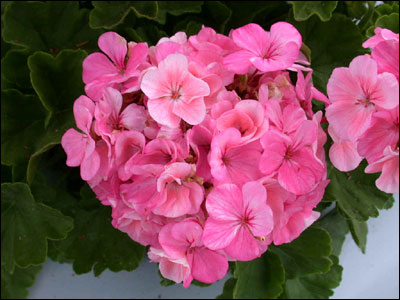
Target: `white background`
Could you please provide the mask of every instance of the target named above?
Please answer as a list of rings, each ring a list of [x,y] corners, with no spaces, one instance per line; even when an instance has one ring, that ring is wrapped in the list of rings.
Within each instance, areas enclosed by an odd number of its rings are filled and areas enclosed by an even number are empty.
[[[160,279],[157,270],[157,264],[148,262],[147,257],[135,271],[114,273],[106,270],[98,277],[94,277],[92,273],[81,275],[77,275],[73,272],[71,264],[60,264],[48,260],[44,265],[42,270],[38,275],[34,286],[30,288],[29,298],[35,299],[42,298],[155,298],[163,299],[180,298],[214,298],[222,292],[223,285],[227,277],[209,287],[197,287],[192,285],[187,290],[180,285],[164,287],[159,284]],[[399,299],[399,198],[397,194],[394,206],[389,210],[381,210],[379,218],[370,218],[368,222],[369,231],[366,252],[363,256],[349,234],[346,238],[340,258],[340,263],[344,268],[341,285],[335,291],[333,299],[355,298],[384,299]]]

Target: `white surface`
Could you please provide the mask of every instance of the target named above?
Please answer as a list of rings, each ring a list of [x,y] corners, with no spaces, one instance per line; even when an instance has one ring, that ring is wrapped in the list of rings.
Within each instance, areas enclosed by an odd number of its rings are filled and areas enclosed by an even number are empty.
[[[192,286],[186,289],[179,285],[163,287],[159,284],[160,279],[157,272],[157,264],[149,263],[146,258],[135,271],[114,273],[107,270],[100,276],[96,278],[91,274],[75,275],[70,264],[59,264],[49,260],[44,264],[43,269],[37,277],[35,285],[30,288],[30,298],[34,299],[43,298],[156,298],[162,299],[181,298],[214,298],[222,292],[223,285],[227,277],[209,287],[202,287]],[[346,298],[351,299],[362,298],[399,299],[399,198],[396,194],[395,205],[389,210],[381,210],[379,218],[371,218],[368,222],[369,231],[366,252],[364,256],[354,243],[350,235],[346,238],[340,258],[340,263],[344,268],[341,286],[336,289],[333,299],[341,299]]]

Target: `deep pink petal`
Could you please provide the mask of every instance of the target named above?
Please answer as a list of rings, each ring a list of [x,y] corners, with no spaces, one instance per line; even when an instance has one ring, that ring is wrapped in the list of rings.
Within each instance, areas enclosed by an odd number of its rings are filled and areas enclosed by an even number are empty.
[[[270,42],[273,44],[283,45],[281,44],[285,44],[283,43],[294,42],[297,46],[299,50],[302,44],[302,39],[301,35],[297,29],[291,24],[286,22],[278,22],[274,24],[273,24],[270,29]]]
[[[393,74],[399,79],[399,41],[390,40],[384,41],[379,43],[372,51],[371,55],[373,59],[377,61],[378,65],[378,70],[380,73],[385,72],[389,72]]]
[[[126,69],[125,73],[127,74],[131,74],[135,72],[140,64],[144,62],[147,56],[148,52],[148,47],[146,43],[136,43],[138,44],[132,46],[131,42],[127,44],[129,49],[128,52],[129,58],[126,64]]]
[[[251,260],[260,256],[261,254],[258,243],[246,227],[241,226],[232,242],[225,248],[226,253],[233,258],[242,261],[247,261]]]
[[[363,98],[364,94],[358,82],[352,73],[348,68],[343,67],[334,69],[332,74],[328,81],[327,90],[330,102],[343,101],[353,102]]]
[[[298,56],[299,50],[297,44],[293,42],[288,42],[284,47],[269,51],[262,57],[254,57],[250,58],[250,62],[259,70],[263,72],[269,72],[287,69],[289,67],[294,63]]]
[[[251,65],[250,59],[255,56],[255,54],[249,51],[245,50],[242,50],[235,52],[228,55],[223,58],[223,65],[229,70],[237,74],[246,74],[249,70],[252,64]]]
[[[74,102],[73,108],[75,120],[78,128],[87,133],[91,130],[90,129],[94,115],[95,109],[95,105],[93,101],[87,97],[82,95]]]
[[[145,108],[134,103],[133,103],[129,105],[123,110],[123,111],[120,116],[120,125],[125,128],[130,130],[143,131],[146,126],[147,117],[146,113]]]
[[[232,184],[223,184],[214,188],[208,196],[206,202],[206,206],[208,214],[212,217],[218,220],[231,222],[239,219],[243,209],[243,205],[242,192],[236,185]]]
[[[268,131],[260,140],[262,145],[264,149],[264,151],[260,159],[259,168],[264,175],[270,175],[277,171],[280,167],[282,163],[287,150],[288,146],[291,142],[290,138],[278,132],[274,131]]]
[[[109,76],[118,75],[118,70],[103,53],[96,52],[87,56],[84,60],[82,64],[83,70],[82,76],[83,82],[87,84],[97,79],[102,78]]]
[[[223,278],[226,274],[229,267],[228,262],[225,256],[221,254],[203,247],[201,248],[195,248],[193,251],[193,257],[191,261],[191,272],[194,279],[198,280],[205,283],[212,283]]]
[[[88,141],[88,137],[85,135],[76,131],[76,130],[71,128],[66,131],[61,140],[62,146],[67,155],[67,159],[66,164],[71,167],[75,167],[80,165],[85,154],[86,149]]]
[[[389,73],[383,73],[378,75],[378,80],[374,91],[371,96],[371,101],[380,107],[386,109],[392,109],[399,105],[399,85],[398,81],[394,75]]]
[[[87,181],[92,179],[96,174],[98,171],[100,167],[100,157],[97,151],[96,150],[89,154],[86,151],[86,154],[82,161],[81,165],[80,172],[82,179]]]
[[[98,45],[101,50],[108,55],[113,62],[115,63],[118,68],[122,70],[125,66],[124,62],[127,51],[127,44],[126,40],[115,32],[106,32],[99,37],[98,41]]]
[[[206,221],[204,228],[202,239],[204,245],[211,249],[215,250],[222,249],[228,246],[235,237],[240,226],[239,222],[237,221],[217,220],[212,217],[208,217]]]
[[[266,31],[260,26],[257,24],[251,23],[232,31],[234,32],[231,33],[232,38],[236,45],[242,48],[252,52],[258,56],[262,56],[264,54],[263,52],[268,42],[268,35]]]

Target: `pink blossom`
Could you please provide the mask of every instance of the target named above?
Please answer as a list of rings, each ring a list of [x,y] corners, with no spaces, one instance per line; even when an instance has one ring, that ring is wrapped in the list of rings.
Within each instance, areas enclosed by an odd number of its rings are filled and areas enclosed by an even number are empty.
[[[270,233],[273,228],[273,217],[272,212],[266,201],[266,192],[264,187],[258,182],[249,182],[244,185],[241,191],[235,184],[223,184],[214,188],[208,196],[206,202],[206,206],[209,217],[205,224],[203,239],[204,244],[209,248],[215,250],[224,249],[227,254],[233,258],[239,260],[251,260],[261,255],[259,241],[265,241],[265,236]]]
[[[260,159],[262,150],[259,141],[255,141],[247,144],[242,144],[242,136],[239,130],[235,128],[229,128],[213,137],[211,144],[211,149],[208,158],[211,170],[211,173],[215,180],[225,183],[233,183],[241,185],[249,181],[255,180],[261,177],[261,174],[258,168],[258,164]]]
[[[138,70],[138,66],[143,63],[147,55],[148,48],[146,43],[137,43],[131,42],[127,45],[126,40],[115,32],[106,32],[100,36],[98,43],[99,47],[106,55],[96,52],[89,55],[83,62],[83,73],[82,77],[85,84],[85,91],[90,98],[97,100],[101,98],[105,88],[109,86],[116,88],[121,85],[121,93],[127,93],[139,90],[139,80],[140,70]]]
[[[370,126],[372,114],[379,108],[387,109],[391,109],[397,106],[399,102],[399,87],[398,82],[394,75],[387,73],[378,74],[376,61],[367,56],[357,56],[350,64],[349,68],[336,68],[329,79],[327,89],[330,101],[333,103],[326,108],[326,117],[336,133],[343,139],[354,140],[361,136]]]
[[[149,70],[144,74],[141,85],[141,88],[149,99],[147,103],[150,115],[159,123],[171,127],[178,127],[181,118],[186,122],[192,125],[199,124],[204,119],[206,111],[205,112],[204,96],[208,95],[210,90],[207,84],[203,81],[193,76],[188,70],[187,58],[181,54],[171,54],[159,64],[158,68]]]
[[[382,158],[367,166],[365,170],[366,173],[371,173],[382,172],[380,176],[376,181],[376,186],[381,190],[387,193],[399,193],[399,149],[394,150],[388,145],[384,150]]]
[[[279,183],[287,190],[297,195],[310,192],[321,179],[324,173],[324,168],[322,163],[315,155],[311,147],[317,138],[317,127],[315,123],[305,119],[292,137],[286,135],[276,131],[268,131],[261,139],[261,143],[264,150],[263,154],[260,160],[260,169],[265,175],[270,176],[277,174]]]
[[[272,71],[283,70],[291,66],[298,57],[300,48],[302,44],[302,39],[300,33],[291,24],[284,22],[278,22],[271,26],[270,32],[266,32],[263,28],[256,24],[251,23],[232,31],[231,35],[233,40],[242,50],[234,52],[224,58],[223,63],[228,69],[238,74],[246,74],[252,66],[263,72],[268,72]]]
[[[176,162],[165,167],[165,171],[161,174],[157,181],[157,191],[159,194],[159,200],[155,207],[152,211],[156,214],[172,218],[178,217],[187,214],[196,214],[199,210],[200,206],[203,201],[204,195],[204,188],[201,186],[202,182],[196,182],[195,173],[195,165],[188,164],[183,162]]]
[[[61,143],[67,155],[67,165],[72,167],[81,166],[81,177],[85,180],[90,180],[95,176],[100,166],[100,157],[96,149],[96,143],[91,134],[91,129],[95,106],[92,100],[85,96],[80,96],[74,103],[73,110],[77,127],[84,133],[81,133],[71,128],[62,137]]]
[[[190,268],[191,276],[187,277],[183,284],[184,287],[188,287],[193,279],[195,279],[205,283],[212,283],[223,278],[228,270],[228,263],[226,257],[220,253],[209,249],[204,246],[201,238],[204,230],[197,220],[191,218],[183,221],[170,223],[163,227],[159,235],[159,241],[164,251],[170,258],[180,260],[186,260]]]

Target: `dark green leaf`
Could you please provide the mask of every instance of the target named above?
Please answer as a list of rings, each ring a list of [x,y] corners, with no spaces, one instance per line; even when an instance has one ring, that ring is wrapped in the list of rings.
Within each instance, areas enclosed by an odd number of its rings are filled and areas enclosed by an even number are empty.
[[[12,177],[11,168],[8,166],[2,164],[1,167],[1,183],[7,182],[11,182],[12,181]]]
[[[225,26],[229,20],[232,14],[232,12],[225,4],[220,1],[206,1],[204,4],[203,9],[203,13],[207,16],[206,21],[208,26],[210,26],[220,33],[223,33],[225,29]]]
[[[14,262],[21,267],[26,267],[32,265],[36,265],[44,262],[47,254],[47,239],[57,240],[63,239],[72,228],[73,224],[72,219],[63,215],[57,210],[40,203],[35,203],[28,185],[21,183],[4,183],[1,185],[2,191],[2,214],[1,218],[2,254],[2,265],[10,274],[14,269]]]
[[[375,27],[380,27],[388,29],[396,33],[399,33],[399,13],[393,13],[389,15],[385,15],[378,18],[375,24]]]
[[[311,57],[311,65],[314,70],[313,75],[313,80],[315,87],[324,92],[326,91],[326,86],[333,69],[337,67],[348,66],[349,62],[356,56],[365,53],[365,49],[361,46],[363,38],[357,26],[347,17],[343,15],[335,14],[328,22],[322,22],[315,16],[304,22],[297,22],[292,19],[288,20],[302,33],[303,41],[312,50]]]
[[[41,266],[31,266],[27,268],[22,268],[16,267],[13,273],[11,274],[6,271],[3,272],[3,267],[1,274],[1,299],[19,299],[26,298],[28,295],[27,287],[28,288],[33,285],[36,276],[39,272],[41,270]]]
[[[268,251],[259,258],[246,262],[237,261],[234,276],[237,280],[233,293],[234,299],[263,299],[267,298],[271,299],[276,298],[281,294],[285,277],[285,271],[279,256],[269,251]]]
[[[27,63],[28,56],[32,53],[28,50],[22,49],[24,50],[14,50],[8,51],[7,55],[2,59],[1,66],[2,64],[1,72],[5,79],[13,83],[17,86],[21,88],[31,88],[30,75]]]
[[[339,171],[330,164],[328,166],[328,177],[330,181],[329,185],[327,186],[324,198],[325,200],[336,201],[338,206],[345,214],[348,218],[360,221],[365,221],[370,217],[377,217],[379,214],[378,209],[386,208],[392,204],[393,196],[385,193],[377,189],[375,185],[375,181],[379,176],[379,174],[365,174],[364,170],[367,164],[365,160],[364,160],[357,169],[351,172],[344,173]]]
[[[76,49],[82,47],[86,49],[93,49],[97,47],[97,39],[101,32],[90,28],[88,22],[88,15],[89,11],[86,9],[79,9],[79,3],[75,1],[39,2],[16,1],[7,6],[4,16],[4,25],[3,36],[5,41],[11,43],[27,47],[33,50],[40,50],[48,52],[56,53],[62,49]]]
[[[64,252],[63,255],[58,254],[58,257],[65,258],[69,260],[73,260],[73,269],[77,274],[81,274],[89,272],[93,269],[95,276],[97,276],[107,268],[114,272],[124,270],[131,271],[137,268],[144,255],[145,248],[130,239],[128,235],[114,228],[111,224],[111,211],[109,207],[99,205],[97,208],[89,211],[79,209],[75,217],[75,226],[66,239],[55,244],[59,252]]]
[[[306,230],[296,239],[290,243],[277,246],[270,246],[269,250],[279,255],[285,269],[286,278],[291,279],[305,274],[327,272],[332,264],[331,260],[329,258],[332,249],[331,246],[331,239],[327,231],[314,225]]]
[[[367,12],[366,1],[344,1],[346,5],[347,9],[347,11],[350,17],[359,19]]]
[[[233,291],[237,281],[237,279],[233,278],[229,278],[225,283],[223,289],[222,294],[216,297],[216,299],[233,299]]]
[[[319,219],[316,223],[316,225],[320,226],[326,230],[327,230],[330,235],[331,239],[332,252],[331,253],[332,255],[339,256],[346,236],[349,231],[349,229],[345,218],[344,218],[338,213],[336,209],[334,209],[325,216]]]
[[[365,253],[366,249],[367,237],[368,231],[368,227],[366,222],[360,222],[355,219],[348,219],[347,222],[348,222],[348,226],[352,235],[353,239],[362,252]]]
[[[92,1],[94,8],[91,12],[89,18],[89,23],[92,28],[103,28],[110,29],[116,26],[121,23],[129,12],[130,6],[128,1]]]
[[[330,256],[333,264],[329,271],[327,273],[319,274],[310,274],[298,277],[294,279],[290,279],[286,281],[284,289],[285,296],[289,299],[326,299],[333,295],[332,289],[336,288],[340,283],[342,275],[343,268],[338,263],[338,258],[335,256]]]
[[[183,14],[190,13],[197,13],[201,12],[201,8],[203,4],[203,1],[161,1],[159,3],[160,5],[160,9],[164,9],[165,10],[170,14],[175,16],[179,16]]]
[[[289,1],[292,3],[293,7],[294,16],[295,20],[300,21],[305,21],[313,15],[317,15],[322,21],[327,21],[331,19],[333,11],[335,10],[338,1]]]

